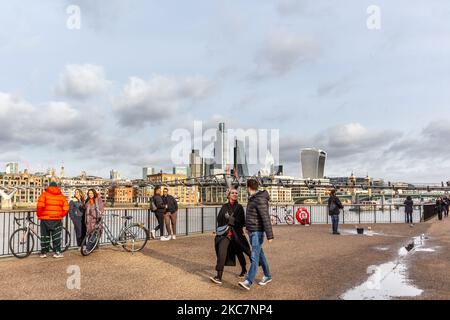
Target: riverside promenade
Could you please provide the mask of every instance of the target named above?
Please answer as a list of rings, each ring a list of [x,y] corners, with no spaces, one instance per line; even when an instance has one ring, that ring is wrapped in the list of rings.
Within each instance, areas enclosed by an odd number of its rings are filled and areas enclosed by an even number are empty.
[[[297,226],[274,226],[275,239],[272,244],[264,243],[274,281],[266,287],[260,287],[256,283],[248,293],[237,286],[239,267],[229,267],[225,269],[223,286],[213,285],[208,278],[214,274],[215,256],[212,234],[203,234],[179,238],[170,242],[150,241],[142,252],[133,254],[125,252],[121,249],[107,246],[87,257],[82,257],[79,252],[73,250],[66,252],[64,259],[56,260],[52,258],[40,259],[36,254],[22,260],[8,258],[0,259],[0,299],[226,299],[341,299],[345,292],[364,283],[370,275],[367,271],[367,267],[380,265],[398,258],[399,251],[415,237],[425,234],[426,240],[421,248],[400,257],[407,269],[404,273],[407,283],[421,290],[421,294],[411,297],[396,296],[391,299],[450,299],[450,278],[447,273],[450,268],[450,218],[443,221],[434,220],[417,224],[413,229],[405,224],[371,224],[372,235],[355,235],[354,225],[341,225],[342,236],[331,236],[329,225]],[[67,288],[68,269],[72,266],[79,266],[81,273],[81,286],[80,290]],[[381,281],[380,291],[386,285]],[[257,279],[263,276],[259,270]]]

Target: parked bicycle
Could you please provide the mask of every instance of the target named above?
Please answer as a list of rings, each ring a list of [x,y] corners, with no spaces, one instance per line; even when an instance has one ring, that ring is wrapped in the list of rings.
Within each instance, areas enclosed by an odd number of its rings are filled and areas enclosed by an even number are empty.
[[[291,209],[284,208],[283,216],[283,220],[281,219],[279,214],[275,208],[272,209],[272,213],[270,216],[272,225],[277,225],[278,223],[282,224],[284,219],[285,224],[291,225],[294,224],[294,217],[293,213]]]
[[[80,251],[83,256],[88,256],[98,247],[103,230],[107,238],[113,246],[122,246],[127,252],[137,252],[143,249],[149,239],[149,233],[148,229],[144,227],[143,223],[133,223],[128,226],[128,222],[134,218],[131,216],[121,216],[120,218],[124,220],[123,224],[118,237],[114,236],[108,226],[104,221],[104,218],[98,218],[94,230],[86,235],[82,243]],[[113,217],[119,217],[119,214],[109,214]]]
[[[14,231],[10,237],[9,242],[9,247],[11,252],[15,257],[20,259],[28,257],[34,250],[35,240],[36,237],[41,242],[41,238],[38,231],[38,227],[41,227],[37,223],[33,221],[33,217],[29,214],[24,218],[20,218],[14,217],[14,221],[20,228]],[[62,225],[61,234],[61,251],[64,252],[69,248],[70,244],[71,236],[69,231]],[[52,238],[50,238],[50,249],[53,250],[52,244],[53,244]],[[23,221],[24,226],[22,227],[21,221]]]

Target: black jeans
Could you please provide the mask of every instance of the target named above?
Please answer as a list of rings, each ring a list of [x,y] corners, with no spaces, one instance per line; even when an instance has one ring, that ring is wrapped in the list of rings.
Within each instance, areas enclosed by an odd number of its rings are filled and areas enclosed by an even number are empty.
[[[61,244],[62,224],[62,220],[42,220],[40,224],[41,234],[41,253],[44,254],[48,253],[50,250],[50,242],[52,239],[53,249],[54,253],[61,252]]]
[[[413,223],[412,212],[406,212],[406,223],[412,224]]]
[[[159,229],[161,238],[164,234],[164,213],[162,212],[157,211],[156,213],[155,211],[155,215],[158,222],[158,224],[155,228],[155,229],[153,230],[158,231]]]
[[[71,215],[70,217],[73,223],[75,231],[77,244],[78,247],[81,247],[82,242],[86,234],[86,229],[85,216],[83,213],[83,216]]]
[[[339,216],[340,215],[331,215],[332,225],[332,229],[333,233],[337,233],[338,232]]]
[[[223,271],[227,259],[228,249],[229,245],[234,245],[227,236],[219,242],[218,254],[217,258],[216,271]],[[242,270],[243,271],[247,271],[246,268],[246,261],[243,252],[239,251],[236,254],[237,257]]]

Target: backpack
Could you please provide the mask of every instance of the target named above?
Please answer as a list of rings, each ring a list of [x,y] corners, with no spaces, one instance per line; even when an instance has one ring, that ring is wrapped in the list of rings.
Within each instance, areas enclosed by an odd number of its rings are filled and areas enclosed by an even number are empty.
[[[157,207],[154,200],[154,199],[153,195],[150,199],[150,205],[149,203],[150,211],[155,212],[157,211]]]

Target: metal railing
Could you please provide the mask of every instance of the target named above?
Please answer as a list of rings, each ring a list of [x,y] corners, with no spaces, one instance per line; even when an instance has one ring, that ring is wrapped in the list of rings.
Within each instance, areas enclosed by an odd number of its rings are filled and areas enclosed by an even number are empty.
[[[391,223],[405,223],[406,217],[403,206],[395,205],[385,205],[383,208],[378,205],[346,205],[340,215],[340,222],[344,224]],[[208,233],[214,231],[216,225],[217,217],[220,207],[193,207],[180,209],[177,215],[177,236],[186,236],[194,234]],[[105,211],[105,222],[108,226],[114,235],[118,234],[122,226],[124,221],[120,216],[132,216],[133,218],[130,222],[138,222],[142,223],[150,230],[154,229],[157,225],[157,221],[153,213],[147,209],[133,208],[125,209],[107,208]],[[14,218],[24,218],[28,215],[33,216],[33,221],[38,223],[35,213],[35,211],[14,211],[0,212],[0,257],[12,256],[9,246],[9,240],[12,233],[20,227],[15,223]],[[310,213],[310,224],[330,224],[331,220],[328,214],[328,209],[326,205],[295,205],[291,206],[271,206],[269,213],[278,215],[284,224],[284,214],[293,214],[295,223],[299,224],[295,217],[297,210],[304,208]],[[70,248],[76,248],[76,239],[72,221],[67,216],[63,221],[63,225],[71,232],[71,239]],[[415,206],[412,220],[416,223],[424,220],[422,206]],[[100,244],[109,244],[105,234],[103,233]],[[36,238],[34,250],[37,253],[40,249],[40,243]],[[40,235],[40,228],[34,226],[38,235]],[[19,243],[13,243],[17,248],[19,247]],[[119,217],[115,217],[111,214],[119,215]]]

